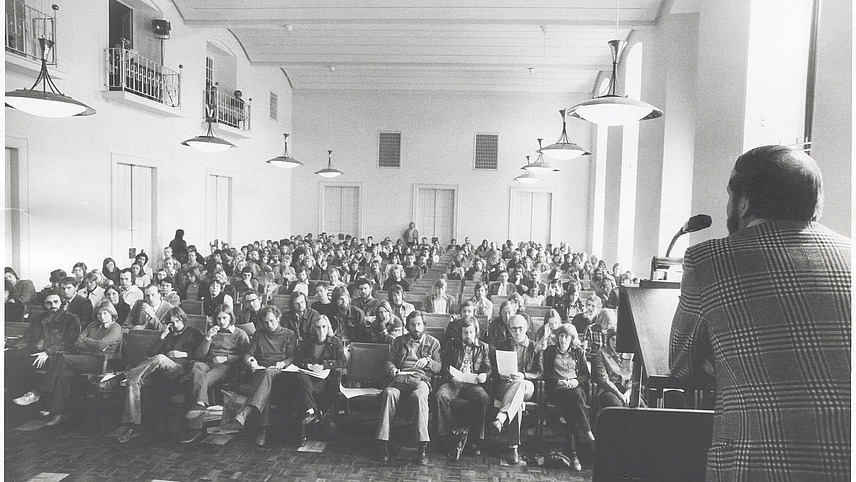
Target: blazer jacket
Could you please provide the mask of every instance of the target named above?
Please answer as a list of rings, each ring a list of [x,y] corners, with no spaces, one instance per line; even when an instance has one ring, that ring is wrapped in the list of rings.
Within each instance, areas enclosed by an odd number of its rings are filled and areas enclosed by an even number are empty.
[[[851,364],[851,241],[815,222],[775,221],[755,225],[721,239],[710,240],[688,248],[684,258],[680,299],[671,330],[669,363],[673,377],[706,381],[715,376],[716,398],[712,445],[708,453],[707,480],[847,480],[850,474]]]
[[[316,364],[322,364],[325,369],[345,368],[347,363],[342,339],[334,334],[326,338],[325,345],[319,357],[314,357],[315,338],[305,340],[299,345],[297,358],[295,364],[300,367],[306,369],[309,363]]]
[[[459,335],[457,339],[451,340],[444,349],[441,356],[442,365],[441,374],[444,378],[444,381],[452,381],[449,367],[453,365],[456,369],[460,370],[463,364],[464,348]],[[488,345],[482,341],[476,340],[472,355],[472,373],[480,374],[485,372],[489,379],[492,369],[489,355],[491,350]]]

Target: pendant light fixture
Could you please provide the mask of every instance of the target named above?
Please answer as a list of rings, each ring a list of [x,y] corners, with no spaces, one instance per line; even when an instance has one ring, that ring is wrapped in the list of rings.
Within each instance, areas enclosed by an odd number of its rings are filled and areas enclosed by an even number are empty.
[[[291,169],[303,165],[303,163],[292,157],[288,150],[287,140],[289,135],[288,133],[284,133],[284,141],[285,145],[284,150],[284,154],[268,160],[266,162],[271,165],[281,168],[287,169]]]
[[[525,167],[520,169],[524,171],[524,173],[516,177],[514,180],[519,183],[526,184],[532,184],[537,183],[542,181],[542,179],[531,172],[526,170]],[[526,165],[529,165],[530,156],[526,156]]]
[[[560,137],[557,142],[548,146],[542,148],[538,151],[549,157],[560,160],[569,160],[577,158],[584,155],[589,155],[590,153],[576,144],[570,141],[566,131],[567,120],[566,119],[566,111],[563,109],[559,111],[563,120],[563,128]]]
[[[572,107],[568,111],[569,116],[580,118],[599,125],[624,125],[639,121],[657,118],[663,116],[663,111],[645,102],[622,95],[617,90],[617,66],[627,42],[618,39],[618,18],[620,11],[620,0],[618,1],[616,19],[616,39],[608,42],[612,56],[612,69],[608,93],[583,102]]]
[[[214,110],[212,106],[206,106],[206,114],[207,130],[205,134],[181,142],[182,145],[190,147],[202,152],[209,153],[219,153],[237,146],[217,136],[213,130],[213,123],[217,121],[214,115]]]
[[[343,174],[343,172],[336,169],[332,167],[332,150],[328,150],[328,166],[315,172],[319,176],[327,178],[333,178]]]
[[[540,138],[538,140],[539,148],[536,152],[539,154],[535,161],[524,166],[525,170],[534,174],[543,174],[553,172],[557,172],[560,170],[555,168],[548,162],[544,160],[541,147],[542,140],[544,139]]]
[[[41,69],[35,82],[30,89],[21,89],[5,92],[5,105],[32,115],[51,118],[60,118],[76,116],[87,116],[95,114],[95,110],[83,103],[63,94],[54,83],[48,71],[47,64],[47,59],[51,50],[56,43],[42,36],[39,40],[41,52]],[[41,82],[41,89],[36,88]]]

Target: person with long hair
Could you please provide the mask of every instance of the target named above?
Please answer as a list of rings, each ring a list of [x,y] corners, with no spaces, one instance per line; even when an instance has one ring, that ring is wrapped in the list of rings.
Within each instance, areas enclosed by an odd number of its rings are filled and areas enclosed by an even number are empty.
[[[115,259],[108,257],[103,260],[101,274],[114,285],[119,285],[119,275],[120,271],[116,264]]]

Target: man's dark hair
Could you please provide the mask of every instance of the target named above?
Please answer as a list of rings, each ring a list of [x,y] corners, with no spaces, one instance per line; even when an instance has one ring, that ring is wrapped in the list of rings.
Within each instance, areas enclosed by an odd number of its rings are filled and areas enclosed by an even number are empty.
[[[362,278],[357,279],[354,285],[358,288],[363,285],[367,285],[371,286],[371,282],[366,278],[364,277],[360,277]]]
[[[120,276],[122,274],[129,273],[131,276],[131,282],[134,283],[136,277],[133,271],[130,267],[122,269],[119,272]]]
[[[68,285],[78,286],[77,285],[77,280],[73,277],[68,276],[66,277],[65,277],[59,281],[59,286]]]
[[[822,179],[818,164],[803,151],[791,147],[770,145],[752,149],[741,155],[737,160],[734,167],[734,174],[728,185],[734,196],[745,195],[748,199],[750,212],[756,217],[774,220],[795,220],[814,221],[821,215],[823,202]]]

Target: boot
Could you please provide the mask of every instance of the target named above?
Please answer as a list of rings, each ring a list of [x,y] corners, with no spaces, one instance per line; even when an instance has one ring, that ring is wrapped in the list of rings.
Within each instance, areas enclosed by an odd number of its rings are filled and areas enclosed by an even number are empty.
[[[419,451],[416,460],[417,464],[422,465],[427,465],[429,460],[427,450],[428,446],[428,442],[420,442]]]

